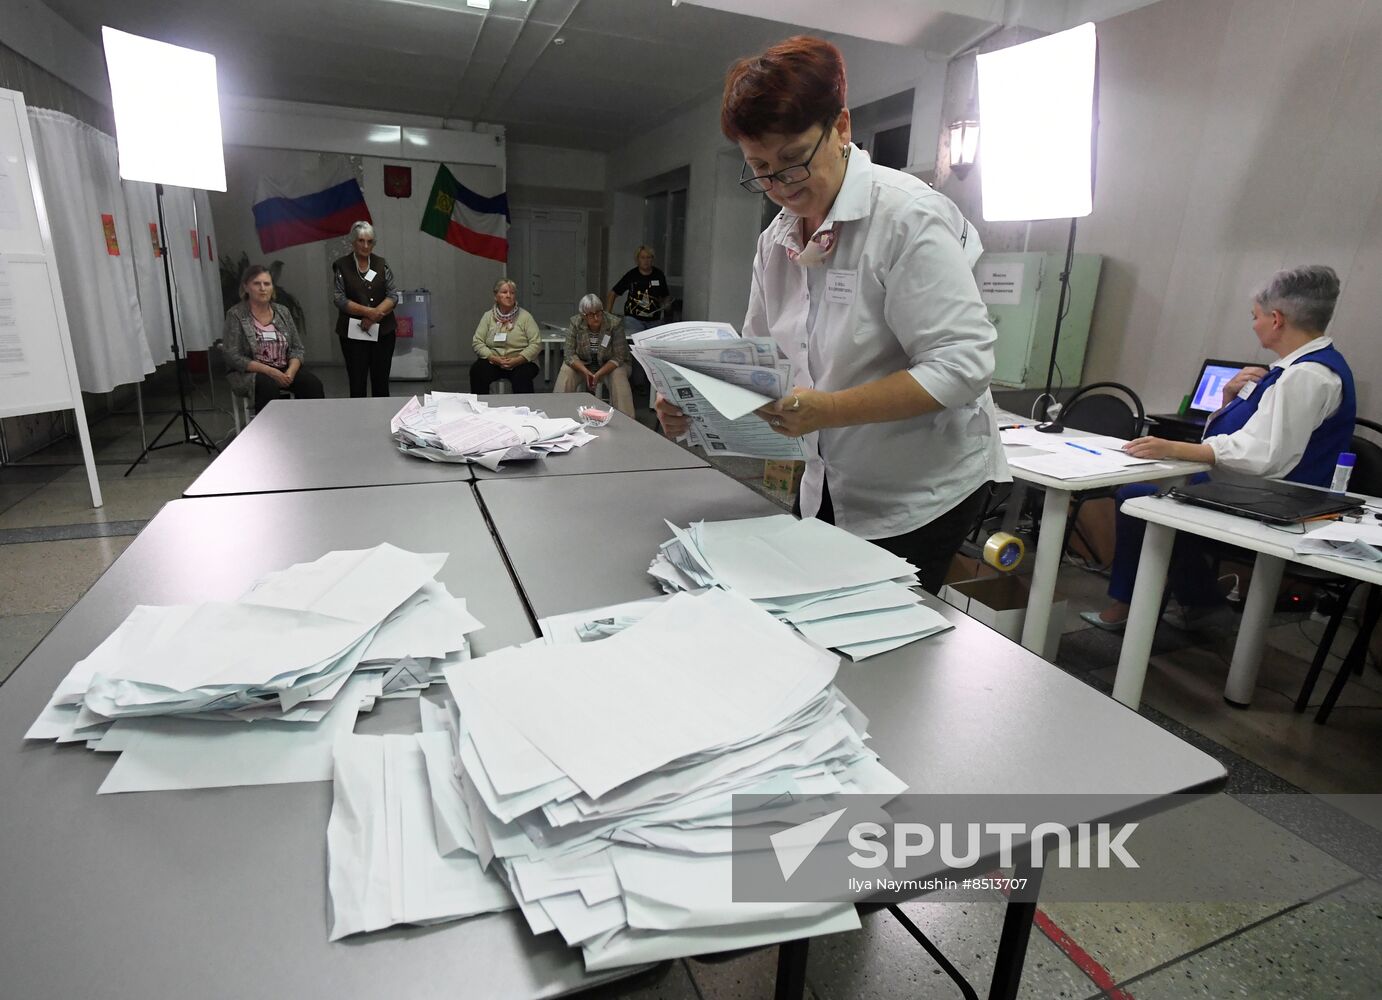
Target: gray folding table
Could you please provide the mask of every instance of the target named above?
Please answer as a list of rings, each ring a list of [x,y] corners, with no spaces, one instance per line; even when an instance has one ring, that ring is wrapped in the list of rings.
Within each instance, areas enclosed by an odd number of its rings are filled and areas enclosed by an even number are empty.
[[[233,598],[264,573],[338,549],[363,548],[386,541],[411,550],[452,553],[439,577],[487,626],[472,637],[479,654],[532,638],[534,633],[467,484],[432,484],[173,501],[161,512],[0,688],[0,850],[8,867],[0,897],[0,992],[9,997],[198,998],[293,997],[477,997],[551,997],[615,977],[585,975],[579,950],[565,947],[557,935],[534,936],[516,910],[427,929],[396,928],[358,940],[328,944],[325,836],[332,795],[330,782],[138,794],[96,795],[114,755],[21,740],[63,676],[139,603],[172,603]],[[417,731],[414,701],[386,701],[357,725],[360,732]]]
[[[389,420],[407,401],[407,397],[381,397],[377,398],[274,401],[259,413],[184,492],[185,497],[315,490],[441,482],[470,482],[474,477],[467,463],[439,463],[401,453],[389,432]]]

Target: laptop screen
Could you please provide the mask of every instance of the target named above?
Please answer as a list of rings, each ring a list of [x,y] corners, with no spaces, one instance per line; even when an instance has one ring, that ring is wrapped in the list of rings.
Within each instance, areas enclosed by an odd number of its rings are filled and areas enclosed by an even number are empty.
[[[1241,369],[1243,365],[1230,362],[1206,361],[1203,367],[1189,405],[1189,410],[1207,415],[1219,409],[1222,404],[1221,396],[1224,387]]]

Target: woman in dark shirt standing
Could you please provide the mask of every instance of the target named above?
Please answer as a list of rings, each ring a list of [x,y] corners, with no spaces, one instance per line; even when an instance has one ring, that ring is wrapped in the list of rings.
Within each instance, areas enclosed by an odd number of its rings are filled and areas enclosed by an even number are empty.
[[[396,338],[396,319],[392,313],[400,297],[393,275],[386,261],[372,252],[375,244],[375,232],[370,222],[358,221],[351,227],[352,252],[333,262],[334,284],[334,301],[339,313],[336,325],[336,333],[341,342],[347,371],[351,397],[366,397],[366,378],[375,397],[389,396],[389,377]],[[358,319],[363,333],[377,333],[377,339],[356,339],[348,336],[351,319]]]
[[[643,245],[636,252],[636,267],[625,273],[606,296],[606,311],[612,313],[615,300],[621,295],[626,295],[624,307],[624,330],[629,336],[660,324],[664,308],[671,294],[666,275],[653,265],[655,257],[651,247]]]

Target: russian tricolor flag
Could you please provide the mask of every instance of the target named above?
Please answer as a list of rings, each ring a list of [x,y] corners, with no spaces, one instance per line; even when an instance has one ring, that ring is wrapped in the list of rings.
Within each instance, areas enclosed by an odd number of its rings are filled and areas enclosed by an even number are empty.
[[[355,221],[372,221],[362,190],[345,157],[337,157],[316,173],[296,178],[289,182],[261,176],[253,211],[262,251],[267,254],[282,248],[346,235]]]
[[[508,250],[507,230],[509,214],[506,192],[488,198],[463,187],[445,165],[440,165],[420,227],[422,231],[437,237],[471,254],[502,262],[507,262]]]

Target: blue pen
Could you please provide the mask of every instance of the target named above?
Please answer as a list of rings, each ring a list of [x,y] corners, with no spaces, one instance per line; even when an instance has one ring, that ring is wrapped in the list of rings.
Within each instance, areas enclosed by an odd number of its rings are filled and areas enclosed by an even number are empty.
[[[1070,441],[1064,442],[1069,446],[1093,455],[1101,455],[1101,452],[1091,448]]]

